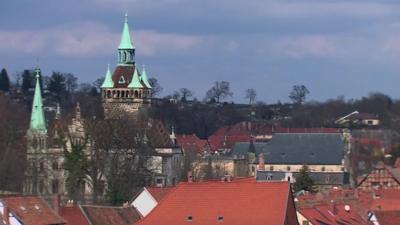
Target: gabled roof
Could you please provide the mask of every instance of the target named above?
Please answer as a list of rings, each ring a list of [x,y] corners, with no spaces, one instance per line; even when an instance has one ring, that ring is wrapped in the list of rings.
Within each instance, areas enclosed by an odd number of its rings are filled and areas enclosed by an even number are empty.
[[[174,189],[170,187],[161,187],[163,188],[157,187],[148,187],[145,189],[147,189],[154,199],[158,202],[159,202],[172,190]]]
[[[134,66],[136,65],[118,65],[115,69],[113,73],[112,78],[114,84],[114,88],[127,88],[128,85],[131,81],[136,67]],[[125,81],[125,83],[119,83],[119,82],[121,79],[122,76]]]
[[[313,224],[318,224],[341,225],[345,224],[348,225],[359,225],[370,224],[363,219],[355,210],[348,206],[348,211],[345,210],[346,204],[335,204],[335,211],[333,204],[323,204],[321,205],[317,205],[309,208],[305,208],[299,209],[299,212],[305,217]]]
[[[203,140],[199,138],[194,134],[188,135],[184,134],[182,135],[176,135],[177,143],[182,147],[184,151],[193,151],[197,153],[199,153],[204,150],[207,146],[207,140]]]
[[[19,197],[5,197],[0,199],[0,201],[4,203],[15,216],[22,220],[24,224],[29,225],[47,225],[62,224],[66,224],[66,221],[50,208],[47,204],[41,197],[33,196],[21,196]]]
[[[139,225],[174,224],[174,225],[187,224],[198,225],[211,224],[250,225],[257,224],[284,225],[288,211],[294,210],[294,204],[290,209],[291,194],[289,182],[257,182],[254,180],[250,181],[246,179],[242,181],[223,182],[219,181],[211,181],[195,183],[181,183],[172,190],[157,206],[147,217],[137,223]]]
[[[329,165],[341,165],[344,157],[344,152],[345,144],[342,138],[341,134],[331,133],[328,134],[324,133],[291,133],[287,134],[275,134],[269,143],[254,143],[257,155],[263,152],[266,164],[288,164]],[[237,155],[246,155],[249,148],[249,142],[236,143],[231,153],[232,156]]]
[[[98,206],[94,206],[82,205],[81,207],[85,214],[89,220],[91,225],[131,225],[137,222],[141,218],[139,212],[135,208],[131,206],[125,207],[116,207]]]
[[[61,216],[67,221],[68,225],[90,225],[89,221],[87,219],[83,213],[79,205],[75,205],[71,206],[68,206],[62,207],[61,212]]]

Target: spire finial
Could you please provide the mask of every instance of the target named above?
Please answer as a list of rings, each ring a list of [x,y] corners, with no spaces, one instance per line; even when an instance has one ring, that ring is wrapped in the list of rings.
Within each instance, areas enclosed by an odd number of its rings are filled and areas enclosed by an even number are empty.
[[[35,69],[35,74],[36,78],[39,78],[40,76],[40,68],[37,66]]]

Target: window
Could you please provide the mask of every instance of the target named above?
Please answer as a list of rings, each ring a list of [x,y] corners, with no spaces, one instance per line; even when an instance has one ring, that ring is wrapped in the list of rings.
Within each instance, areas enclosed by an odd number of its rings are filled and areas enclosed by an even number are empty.
[[[56,161],[52,163],[52,169],[54,170],[58,170],[59,169],[58,164],[58,162]]]
[[[52,181],[52,193],[54,194],[58,193],[59,187],[59,183],[57,179],[53,180]]]
[[[324,165],[321,169],[321,171],[326,171],[324,170],[326,169]]]
[[[218,221],[221,222],[224,220],[223,216],[218,216]]]
[[[40,162],[39,167],[39,171],[42,172],[44,171],[44,162]]]
[[[118,83],[120,84],[124,84],[125,83],[125,79],[124,76],[121,76]]]
[[[291,169],[290,165],[289,167],[288,165],[286,169],[288,170],[286,171],[288,171],[292,170]]]
[[[270,171],[274,171],[274,166],[271,165],[270,167]]]
[[[193,219],[193,217],[192,216],[188,216],[187,219],[188,221],[192,221]]]
[[[266,180],[269,180],[267,181],[272,180],[272,176],[273,178],[272,174],[268,174]]]

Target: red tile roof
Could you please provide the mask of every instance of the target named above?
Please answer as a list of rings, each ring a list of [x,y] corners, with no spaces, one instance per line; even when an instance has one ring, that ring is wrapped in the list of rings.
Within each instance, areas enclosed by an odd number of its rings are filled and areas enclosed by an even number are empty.
[[[243,179],[230,182],[213,181],[188,183],[181,183],[172,190],[157,206],[147,217],[137,223],[139,225],[147,225],[170,224],[178,225],[182,224],[201,225],[207,224],[209,225],[222,223],[233,225],[250,225],[257,224],[282,225],[287,221],[287,217],[295,220],[294,205],[291,196],[290,186],[288,182],[257,182],[254,180]],[[297,224],[297,221],[291,221],[286,224]],[[288,216],[288,212],[292,212],[290,216]]]
[[[337,208],[334,210],[333,204],[325,204],[321,205],[317,205],[310,208],[305,208],[299,209],[299,212],[305,217],[313,224],[318,224],[341,225],[345,224],[348,225],[357,225],[370,224],[362,219],[360,215],[354,210],[352,210],[350,206],[348,206],[350,210],[348,211],[345,210],[345,204],[338,204],[334,207]]]
[[[136,222],[141,218],[140,214],[135,208],[131,206],[125,207],[118,207],[96,206],[82,206],[81,207],[89,220],[91,225],[131,225]]]
[[[90,224],[87,219],[83,213],[81,209],[78,205],[74,205],[72,206],[67,206],[62,208],[61,211],[61,216],[67,221],[68,225],[90,225]]]
[[[400,220],[400,211],[398,210],[396,211],[378,211],[374,212],[380,225],[389,225],[398,224],[398,223]]]
[[[10,212],[11,212],[24,222],[24,224],[31,225],[49,225],[62,224],[66,224],[66,221],[55,212],[50,207],[41,197],[33,196],[21,196],[19,197],[7,197],[1,198],[0,202],[1,201],[6,204]]]
[[[194,134],[190,135],[186,135],[184,134],[182,135],[176,135],[177,143],[182,147],[184,151],[192,151],[196,153],[200,153],[207,149],[207,140],[203,140],[199,138]]]
[[[133,65],[118,65],[115,69],[113,75],[112,74],[112,79],[114,83],[114,88],[127,88],[133,77],[135,66]],[[125,83],[122,84],[118,82],[123,75],[125,82]],[[142,82],[144,81],[140,81],[145,88],[147,86]],[[138,71],[139,77],[140,75],[140,71]]]
[[[174,188],[168,187],[161,187],[163,188],[157,187],[148,187],[146,188],[157,202],[159,202]]]

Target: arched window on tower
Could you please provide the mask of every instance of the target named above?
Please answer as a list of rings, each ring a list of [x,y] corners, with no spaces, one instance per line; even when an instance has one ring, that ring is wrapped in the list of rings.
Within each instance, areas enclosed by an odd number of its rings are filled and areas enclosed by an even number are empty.
[[[135,98],[138,98],[138,91],[136,89],[135,94]]]
[[[125,91],[121,91],[121,98],[125,98]]]
[[[125,62],[127,59],[127,55],[125,51],[123,53],[123,61]]]
[[[117,98],[121,97],[120,96],[120,91],[117,91]]]
[[[109,89],[107,92],[107,97],[110,98],[111,98],[112,94],[111,96],[111,91]]]

